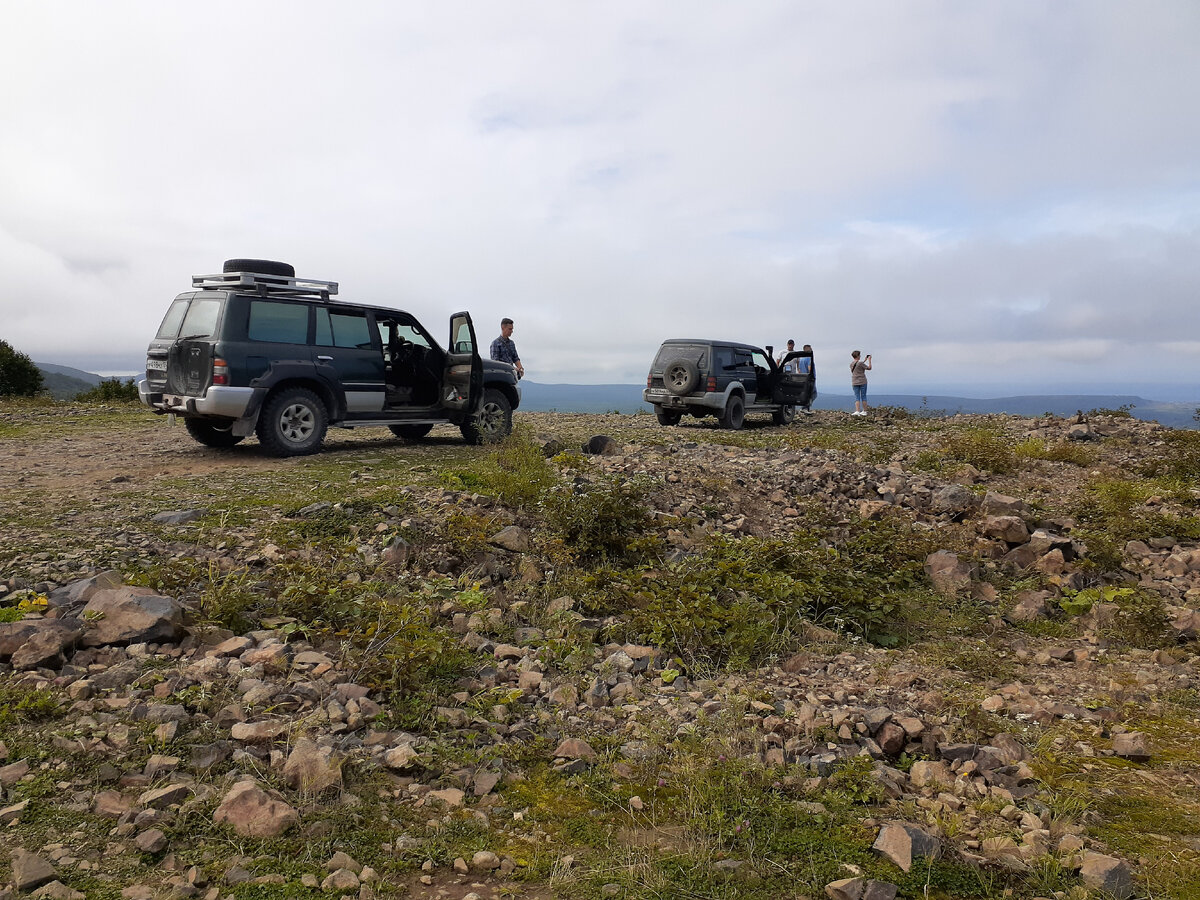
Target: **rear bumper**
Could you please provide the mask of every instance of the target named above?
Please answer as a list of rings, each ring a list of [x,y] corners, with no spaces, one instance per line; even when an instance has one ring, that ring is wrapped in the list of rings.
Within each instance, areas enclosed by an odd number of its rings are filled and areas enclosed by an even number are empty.
[[[187,415],[197,415],[233,419],[244,418],[254,407],[255,388],[245,387],[210,386],[202,397],[192,397],[152,392],[146,382],[139,382],[139,397],[145,404],[163,412]]]
[[[727,399],[724,393],[707,392],[702,394],[675,395],[664,389],[652,388],[643,389],[643,400],[653,405],[672,410],[686,410],[694,408],[716,411],[724,411]]]

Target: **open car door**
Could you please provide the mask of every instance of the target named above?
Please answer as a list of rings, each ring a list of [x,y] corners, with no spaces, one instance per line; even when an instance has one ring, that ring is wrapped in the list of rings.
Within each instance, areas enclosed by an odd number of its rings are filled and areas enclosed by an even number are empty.
[[[451,316],[448,349],[442,389],[442,405],[448,409],[474,415],[483,399],[483,368],[476,341],[472,320],[468,312],[458,312]]]
[[[781,369],[796,360],[807,359],[808,363],[806,372],[780,371],[774,394],[775,402],[804,406],[811,401],[814,380],[812,372],[812,351],[801,351],[797,350],[786,354],[781,364]]]

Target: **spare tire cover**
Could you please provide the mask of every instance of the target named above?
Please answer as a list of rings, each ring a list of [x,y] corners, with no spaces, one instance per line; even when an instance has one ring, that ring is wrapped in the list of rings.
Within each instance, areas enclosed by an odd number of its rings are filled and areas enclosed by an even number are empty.
[[[699,381],[699,371],[697,366],[692,360],[684,358],[678,358],[665,365],[663,372],[663,378],[664,384],[668,391],[677,395],[684,395],[689,393],[695,388]]]
[[[223,273],[244,272],[281,276],[290,278],[295,277],[295,270],[292,265],[284,262],[259,259],[229,259],[224,262]]]

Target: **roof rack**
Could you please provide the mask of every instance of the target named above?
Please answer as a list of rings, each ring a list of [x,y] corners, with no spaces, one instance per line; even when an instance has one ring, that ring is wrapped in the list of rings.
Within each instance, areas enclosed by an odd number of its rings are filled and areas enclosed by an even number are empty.
[[[193,275],[192,280],[193,287],[208,290],[218,290],[250,288],[262,295],[272,295],[293,297],[299,299],[317,299],[328,300],[330,296],[338,294],[338,283],[334,282],[249,272],[230,272],[210,275]]]

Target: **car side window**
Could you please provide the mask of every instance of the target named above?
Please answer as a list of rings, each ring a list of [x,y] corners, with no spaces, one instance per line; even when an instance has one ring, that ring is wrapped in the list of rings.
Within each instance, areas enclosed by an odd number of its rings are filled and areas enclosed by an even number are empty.
[[[306,344],[308,336],[308,306],[302,303],[292,303],[262,300],[253,300],[250,305],[249,322],[247,332],[248,339],[253,341]]]
[[[756,351],[751,354],[752,363],[756,370],[761,369],[765,371],[770,371],[770,364],[764,353]]]
[[[720,347],[715,349],[716,371],[722,373],[728,374],[734,370],[738,364],[735,352],[732,348]]]
[[[317,315],[316,343],[321,346],[329,346],[345,348],[370,349],[373,345],[370,329],[365,312],[346,310],[332,310],[320,308]]]

